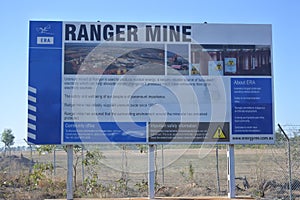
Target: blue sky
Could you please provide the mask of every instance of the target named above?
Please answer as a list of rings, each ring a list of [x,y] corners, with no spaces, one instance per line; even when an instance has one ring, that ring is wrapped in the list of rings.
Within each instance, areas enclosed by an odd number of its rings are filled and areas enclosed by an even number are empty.
[[[115,1],[86,0],[82,1],[61,0],[43,1],[31,0],[25,1],[15,0],[1,2],[0,13],[1,32],[0,41],[0,56],[1,60],[0,75],[1,100],[0,109],[0,134],[6,128],[11,128],[16,137],[15,141],[16,145],[24,145],[23,139],[27,137],[27,99],[28,65],[28,29],[30,20],[86,21],[119,22],[162,22],[195,23],[235,23],[258,24],[272,24],[273,32],[273,55],[275,107],[275,123],[286,124],[300,124],[300,119],[299,115],[300,107],[299,99],[300,95],[299,82],[300,68],[299,63],[300,31],[299,14],[300,1],[296,0],[279,1],[263,0],[242,1],[238,0],[217,0],[211,1],[193,0],[177,1],[161,0],[143,1],[139,0]],[[0,147],[4,145],[1,142]]]

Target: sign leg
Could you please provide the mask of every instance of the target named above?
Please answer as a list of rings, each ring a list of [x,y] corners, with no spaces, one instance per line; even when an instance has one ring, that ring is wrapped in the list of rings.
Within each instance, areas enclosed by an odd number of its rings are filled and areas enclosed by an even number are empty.
[[[73,200],[73,145],[67,145],[67,200]]]
[[[154,145],[149,145],[148,154],[148,193],[149,199],[154,199],[155,195],[155,155],[154,153],[155,149]]]
[[[228,144],[227,155],[227,159],[228,175],[227,173],[228,179],[228,198],[235,198],[235,168],[234,151],[234,145],[230,144],[229,146]]]

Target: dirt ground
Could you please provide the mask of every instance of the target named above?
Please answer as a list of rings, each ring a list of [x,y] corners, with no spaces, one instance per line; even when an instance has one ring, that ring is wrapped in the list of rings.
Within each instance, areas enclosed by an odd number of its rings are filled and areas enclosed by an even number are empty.
[[[178,198],[172,197],[157,197],[153,200],[230,200],[230,198],[222,197],[176,197]],[[149,200],[149,198],[117,198],[93,199],[79,199],[75,198],[74,200]],[[237,197],[233,199],[236,200],[254,200],[254,198],[248,197]],[[58,200],[66,200],[64,199],[55,199]],[[45,200],[49,200],[51,199],[47,199]]]
[[[190,149],[186,148],[172,149],[158,149],[156,153],[157,182],[156,199],[163,200],[227,200],[227,162],[226,149],[218,149],[218,156],[219,182],[220,192],[217,192],[216,157],[216,148],[207,148]],[[132,148],[125,151],[119,147],[113,149],[102,146],[99,149],[105,157],[101,160],[101,164],[94,169],[98,174],[99,186],[103,187],[105,191],[96,195],[89,194],[84,189],[79,193],[75,193],[74,197],[81,197],[77,200],[86,200],[82,197],[89,197],[89,200],[102,200],[101,197],[105,200],[142,200],[147,199],[147,185],[148,154]],[[5,199],[12,199],[16,200],[23,199],[58,199],[66,196],[66,185],[67,163],[66,154],[62,149],[55,152],[55,172],[49,173],[47,181],[41,181],[36,185],[29,187],[26,186],[28,180],[21,179],[28,174],[30,165],[37,163],[54,163],[54,154],[52,153],[39,155],[37,152],[33,152],[31,161],[30,151],[22,152],[14,152],[12,156],[5,158],[0,156],[0,200]],[[272,160],[275,153],[276,157],[276,162],[282,162],[284,165],[284,151],[280,150],[275,151],[267,149],[239,149],[235,151],[236,184],[237,188],[236,193],[238,197],[244,197],[234,199],[261,199],[262,194],[268,199],[280,199],[287,196],[288,192],[286,188],[286,179],[283,177],[283,183],[279,182],[283,171],[276,171],[281,168],[275,166]],[[81,152],[74,156],[74,162],[78,159],[78,164],[76,170],[78,188],[83,189],[83,178],[88,176],[89,173],[87,168],[83,168],[81,164]],[[246,177],[249,182],[250,188],[244,188],[242,179]],[[126,186],[120,181],[124,174],[125,170]],[[269,183],[268,187],[264,187],[264,183]],[[131,198],[119,198],[121,197],[133,197]],[[140,196],[145,198],[136,198]]]

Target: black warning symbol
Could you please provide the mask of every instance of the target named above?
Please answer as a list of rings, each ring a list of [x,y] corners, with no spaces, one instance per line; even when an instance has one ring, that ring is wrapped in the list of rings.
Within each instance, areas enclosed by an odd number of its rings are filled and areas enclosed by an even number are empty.
[[[226,137],[221,127],[219,125],[213,136],[214,139],[225,139]]]

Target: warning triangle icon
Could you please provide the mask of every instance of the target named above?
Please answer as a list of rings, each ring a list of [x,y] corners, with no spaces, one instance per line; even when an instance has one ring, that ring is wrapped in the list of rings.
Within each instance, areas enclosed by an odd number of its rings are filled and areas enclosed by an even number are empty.
[[[219,126],[215,132],[213,136],[214,139],[225,139],[226,137],[221,127]]]

